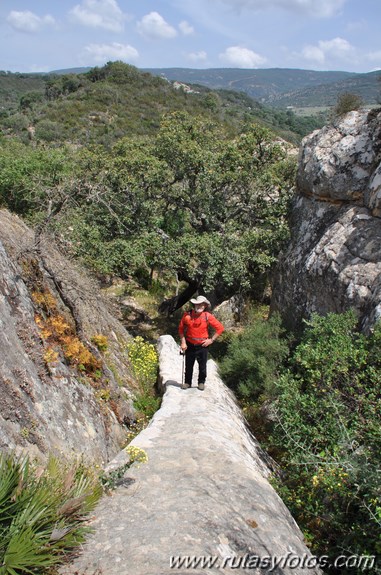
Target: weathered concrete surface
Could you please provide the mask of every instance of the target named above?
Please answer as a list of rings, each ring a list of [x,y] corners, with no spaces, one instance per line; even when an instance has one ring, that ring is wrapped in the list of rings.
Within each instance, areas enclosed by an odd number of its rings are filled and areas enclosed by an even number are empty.
[[[269,569],[238,568],[238,561],[247,554],[281,558],[291,554],[301,557],[309,553],[302,541],[301,533],[288,511],[266,479],[269,473],[259,447],[248,433],[241,413],[230,392],[218,377],[214,362],[208,361],[208,375],[205,391],[199,391],[196,387],[186,390],[181,390],[181,360],[178,347],[171,336],[161,336],[159,343],[162,385],[166,387],[162,405],[147,428],[134,439],[133,444],[145,450],[148,456],[148,462],[137,467],[132,466],[124,476],[124,483],[109,497],[104,497],[95,511],[94,530],[81,554],[73,564],[61,570],[62,575],[84,574],[123,575],[168,575],[173,572],[212,574],[245,573],[258,574],[270,573]],[[195,568],[170,569],[170,556],[195,556],[215,558],[218,564]],[[317,574],[319,569],[277,568],[270,572],[277,574]],[[123,451],[108,468],[116,467],[126,461],[127,455]]]

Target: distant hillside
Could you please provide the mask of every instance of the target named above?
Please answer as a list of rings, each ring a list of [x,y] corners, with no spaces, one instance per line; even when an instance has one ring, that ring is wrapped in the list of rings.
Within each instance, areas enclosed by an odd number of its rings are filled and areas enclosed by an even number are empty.
[[[51,74],[31,78],[27,75],[11,74],[0,75],[0,93],[5,94],[1,100],[0,127],[3,134],[23,139],[34,138],[48,142],[68,142],[78,144],[99,144],[110,145],[123,136],[152,134],[158,129],[163,114],[167,112],[184,111],[191,115],[201,115],[218,124],[230,134],[234,134],[247,122],[258,122],[273,130],[281,137],[295,144],[305,135],[323,124],[322,118],[299,118],[288,111],[271,109],[258,102],[242,91],[226,90],[212,90],[206,86],[172,82],[121,62],[113,62],[101,68],[94,68],[85,73]]]
[[[291,106],[297,108],[320,107],[334,107],[339,95],[344,92],[359,94],[365,104],[372,105],[379,103],[381,96],[380,71],[362,74],[339,71],[318,71],[298,69],[248,69],[226,68],[204,69],[178,68],[148,68],[140,71],[164,79],[216,90],[232,90],[247,94],[251,98],[267,106],[286,109]],[[51,71],[49,74],[12,74],[0,71],[0,111],[17,107],[21,95],[31,91],[44,92],[46,83],[52,76],[83,75],[92,69],[87,67]]]
[[[45,89],[46,81],[48,77],[40,74],[30,74],[8,73],[0,71],[0,114],[7,110],[14,108],[19,103],[20,97],[29,92],[38,92],[43,93]]]
[[[325,106],[330,107],[335,105],[339,94],[346,92],[356,94],[361,97],[365,104],[375,104],[380,102],[381,96],[381,71],[378,71],[369,73],[353,76],[340,81],[319,85],[312,87],[306,87],[283,94],[270,99],[268,103],[279,108],[284,108],[289,106],[302,107],[309,107],[314,106],[321,107]]]
[[[90,67],[74,67],[76,68],[62,69],[54,70],[49,73],[55,75],[60,75],[65,74],[63,75],[70,74],[81,74],[89,72],[92,68]]]
[[[173,80],[204,85],[214,89],[224,88],[243,91],[253,98],[266,101],[280,95],[303,88],[315,87],[322,84],[338,82],[354,75],[347,72],[321,72],[309,70],[289,69],[246,69],[224,68],[202,70],[181,68],[165,68],[161,69],[145,69],[151,73]]]
[[[334,105],[339,94],[345,91],[350,91],[360,95],[367,104],[377,103],[377,99],[380,93],[380,85],[378,81],[381,71],[364,74],[358,74],[340,71],[319,71],[296,69],[245,69],[223,68],[202,70],[182,68],[163,68],[161,69],[145,69],[150,73],[164,77],[171,80],[204,85],[214,89],[226,89],[242,91],[263,103],[279,107],[296,106],[294,107],[327,106]]]

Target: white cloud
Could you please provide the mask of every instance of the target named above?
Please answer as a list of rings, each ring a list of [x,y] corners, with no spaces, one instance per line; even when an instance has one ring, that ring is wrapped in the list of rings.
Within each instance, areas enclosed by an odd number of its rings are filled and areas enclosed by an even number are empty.
[[[193,62],[201,62],[206,61],[207,57],[207,53],[204,51],[201,51],[197,52],[193,52],[188,54],[188,59]]]
[[[238,46],[233,46],[226,49],[225,52],[219,54],[220,60],[233,67],[246,68],[256,68],[266,62],[266,58],[263,57],[249,49]]]
[[[72,19],[82,25],[95,28],[101,28],[115,32],[122,32],[124,25],[124,21],[127,17],[120,9],[116,0],[83,0],[82,4],[76,5],[69,13]]]
[[[137,25],[139,33],[146,37],[153,39],[166,39],[173,38],[177,36],[177,31],[171,25],[167,23],[164,19],[159,13],[154,11],[144,16],[140,22],[139,21]]]
[[[375,65],[372,69],[371,71],[377,71],[381,70],[381,50],[377,50],[379,51],[369,52],[366,56],[366,57],[370,62],[375,63]]]
[[[194,28],[186,21],[181,21],[179,25],[179,28],[181,32],[185,35],[190,35],[194,34]]]
[[[333,39],[328,41],[319,41],[319,46],[325,53],[329,53],[336,57],[346,57],[354,50],[350,43],[346,40],[339,37]]]
[[[326,41],[319,41],[317,46],[311,45],[306,45],[302,51],[302,55],[305,59],[318,64],[323,64],[326,62],[327,58],[345,60],[349,60],[353,58],[355,53],[354,47],[346,40],[337,36],[336,38]]]
[[[316,46],[309,45],[304,47],[302,51],[302,55],[305,59],[318,64],[323,64],[325,61],[325,55],[322,49]]]
[[[317,17],[330,17],[337,13],[344,4],[345,4],[346,0],[222,0],[225,4],[229,4],[232,8],[246,8],[256,10],[277,8],[281,8],[287,11],[299,12],[302,13]]]
[[[109,61],[121,60],[130,62],[136,60],[139,56],[138,52],[133,46],[117,43],[110,44],[91,44],[85,47],[85,54],[87,58],[90,57],[95,63],[103,64]]]
[[[40,17],[33,13],[29,11],[20,12],[18,11],[11,11],[8,16],[7,19],[8,22],[15,30],[23,32],[32,33],[38,32],[43,26],[47,26],[54,25],[55,21],[53,17],[49,15],[47,15]]]

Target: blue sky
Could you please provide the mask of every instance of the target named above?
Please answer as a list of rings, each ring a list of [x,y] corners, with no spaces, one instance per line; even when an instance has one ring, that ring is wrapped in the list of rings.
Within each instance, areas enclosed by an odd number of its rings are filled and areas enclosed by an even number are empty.
[[[238,67],[243,68],[300,68],[318,70],[344,70],[354,72],[367,72],[381,68],[381,0],[58,0],[0,0],[0,70],[15,72],[34,72],[86,66],[102,66],[108,61],[121,60],[141,68],[179,67],[200,68]]]

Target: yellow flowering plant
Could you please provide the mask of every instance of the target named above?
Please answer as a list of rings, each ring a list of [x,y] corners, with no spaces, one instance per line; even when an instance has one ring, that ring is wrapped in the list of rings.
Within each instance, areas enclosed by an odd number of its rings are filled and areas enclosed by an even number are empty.
[[[157,379],[158,359],[157,352],[154,345],[147,342],[141,336],[137,336],[127,344],[127,350],[132,369],[139,386],[139,391],[134,401],[135,408],[149,418],[151,418],[160,405],[160,398],[155,396],[154,387]]]
[[[125,450],[128,454],[130,458],[130,464],[135,463],[146,463],[148,460],[148,456],[145,450],[136,446],[132,445],[128,445],[125,449]]]
[[[103,471],[100,473],[99,480],[104,490],[108,495],[113,490],[120,485],[123,485],[123,477],[126,472],[134,463],[138,463],[138,468],[141,463],[146,463],[148,459],[147,453],[143,449],[136,446],[129,445],[125,449],[129,457],[128,461],[118,467],[112,471],[107,473]]]
[[[128,353],[134,374],[140,385],[145,388],[154,384],[156,380],[158,360],[157,353],[154,345],[147,342],[140,336],[136,336],[132,341],[127,344]]]

